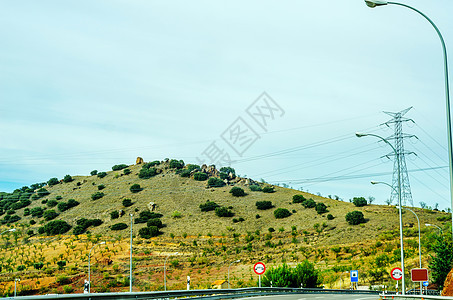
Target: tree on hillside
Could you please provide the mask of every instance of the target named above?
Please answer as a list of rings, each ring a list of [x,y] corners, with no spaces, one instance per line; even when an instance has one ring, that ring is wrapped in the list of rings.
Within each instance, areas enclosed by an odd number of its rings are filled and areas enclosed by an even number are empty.
[[[284,264],[280,266],[273,268],[269,268],[264,275],[262,282],[264,286],[271,286],[271,282],[273,287],[288,287],[299,288],[302,286],[305,288],[314,288],[319,287],[321,283],[320,278],[319,272],[315,269],[314,265],[307,260],[305,260],[294,268],[290,268],[288,265]]]
[[[434,244],[433,249],[435,254],[430,256],[431,260],[429,266],[431,270],[432,274],[433,282],[442,287],[443,287],[445,280],[453,265],[453,247],[450,234],[446,235],[436,236],[436,240]]]
[[[352,201],[355,206],[358,207],[366,206],[368,204],[367,200],[363,197],[353,197]]]

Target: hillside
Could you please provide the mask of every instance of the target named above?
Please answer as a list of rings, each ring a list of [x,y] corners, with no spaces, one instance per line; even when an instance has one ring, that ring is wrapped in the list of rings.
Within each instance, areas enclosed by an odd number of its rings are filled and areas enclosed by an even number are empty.
[[[138,165],[115,165],[116,171],[96,172],[89,176],[68,176],[61,180],[49,181],[48,185],[31,190],[23,189],[12,194],[1,193],[2,232],[12,227],[17,228],[16,232],[2,235],[4,250],[1,255],[0,292],[5,296],[11,289],[14,276],[29,278],[30,282],[22,283],[23,293],[39,293],[44,291],[71,292],[71,288],[80,290],[86,271],[88,250],[101,240],[107,242],[96,255],[95,261],[104,265],[93,267],[93,276],[98,290],[123,290],[128,268],[128,238],[130,234],[130,213],[135,221],[133,225],[136,281],[134,285],[137,290],[162,289],[162,262],[169,254],[178,252],[177,258],[172,257],[169,284],[176,288],[183,288],[184,276],[190,274],[201,289],[208,287],[213,280],[225,278],[225,265],[239,258],[242,262],[232,267],[235,286],[254,285],[254,278],[249,266],[259,260],[272,265],[284,262],[294,263],[306,258],[316,263],[323,271],[325,285],[336,286],[344,284],[343,272],[352,268],[363,268],[363,279],[368,278],[368,284],[386,281],[388,277],[385,269],[398,262],[398,215],[394,206],[369,205],[357,207],[352,203],[335,200],[234,176],[234,169],[223,173],[213,167],[187,165],[175,160],[168,160],[146,164],[139,160]],[[416,237],[418,233],[417,222],[412,213],[404,213],[404,223],[408,257],[407,265],[416,265],[418,258]],[[146,221],[140,223],[140,213],[150,211],[161,216],[163,225],[158,236],[148,239],[140,237],[139,230],[147,227]],[[450,219],[446,213],[414,208],[422,223],[431,223],[441,226]],[[56,220],[66,221],[72,228],[62,235],[38,234],[46,224]],[[306,208],[300,203],[292,203],[295,194],[326,205],[328,212],[318,214],[315,208]],[[199,206],[210,200],[235,215],[228,217],[218,217],[214,211],[202,211]],[[366,222],[359,225],[349,225],[345,218],[346,213],[357,210],[363,212]],[[98,219],[97,224],[84,228],[83,234],[73,235],[82,218],[90,220]],[[430,250],[429,241],[432,229],[421,228],[426,241],[423,251],[425,264]],[[292,215],[277,220],[273,212],[279,208],[286,208]],[[208,185],[208,177],[223,178],[224,186],[212,187]],[[271,201],[273,208],[262,210],[257,209],[256,201]],[[246,196],[235,197],[230,192],[233,186],[245,190]],[[68,283],[51,283],[59,276],[67,276]],[[386,256],[383,264],[369,264],[382,255]],[[125,223],[123,230],[112,230],[111,225]],[[112,213],[122,211],[123,215],[112,220]],[[69,208],[60,205],[67,202],[79,204]],[[35,264],[40,261],[45,262],[45,267],[37,268]],[[124,199],[130,199],[131,206],[123,206]],[[104,193],[99,199],[93,200],[95,193]],[[38,280],[44,273],[49,280]],[[61,261],[66,262],[63,268],[57,264]],[[383,270],[378,277],[373,271]],[[134,184],[141,188],[131,191]],[[12,203],[19,203],[12,209]],[[262,192],[267,189],[274,192]]]

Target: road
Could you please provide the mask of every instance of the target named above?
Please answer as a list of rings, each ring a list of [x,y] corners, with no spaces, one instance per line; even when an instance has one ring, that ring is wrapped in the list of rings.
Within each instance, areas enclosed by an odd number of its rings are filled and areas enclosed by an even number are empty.
[[[364,295],[359,294],[355,295],[351,294],[295,294],[291,295],[277,295],[265,296],[245,298],[240,298],[246,300],[252,300],[250,299],[257,300],[376,300],[380,299],[379,295]]]

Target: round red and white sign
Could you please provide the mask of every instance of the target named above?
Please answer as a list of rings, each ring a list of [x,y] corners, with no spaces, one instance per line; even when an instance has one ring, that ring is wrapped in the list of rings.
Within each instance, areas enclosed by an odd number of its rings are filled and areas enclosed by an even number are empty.
[[[254,268],[254,271],[257,275],[261,275],[265,273],[266,268],[264,264],[265,263],[259,262],[255,264],[253,270]]]
[[[402,269],[398,267],[391,269],[391,274],[390,274],[392,278],[392,279],[397,280],[401,280],[403,273],[402,274]]]

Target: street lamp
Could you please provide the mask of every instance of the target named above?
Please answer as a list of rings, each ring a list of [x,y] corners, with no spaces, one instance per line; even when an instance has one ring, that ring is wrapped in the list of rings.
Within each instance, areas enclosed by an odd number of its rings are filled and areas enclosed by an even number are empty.
[[[167,290],[166,285],[166,263],[167,261],[170,256],[179,254],[180,253],[176,252],[172,254],[169,254],[166,258],[164,262],[164,288],[165,292]]]
[[[399,215],[400,237],[401,260],[402,277],[401,279],[402,281],[402,294],[405,295],[405,277],[404,260],[404,256],[403,233],[402,215],[401,192],[401,173],[399,161],[399,153],[395,148],[389,141],[382,137],[378,135],[374,134],[360,133],[356,133],[356,136],[360,138],[360,137],[371,136],[375,137],[383,141],[391,147],[394,152],[398,167],[397,173],[398,183],[397,189],[399,210]]]
[[[20,279],[16,278],[15,277],[14,284],[14,298],[16,298],[16,284],[19,280],[20,283]]]
[[[9,229],[0,233],[0,235],[2,235],[7,232],[12,232],[16,231],[16,228],[11,228],[13,229]]]
[[[230,271],[229,273],[230,269],[230,268],[232,264],[240,262],[240,259],[239,259],[235,261],[234,261],[229,264],[228,271],[228,289],[230,289],[230,276],[229,278]]]
[[[106,243],[105,241],[94,245],[90,250],[89,252],[88,269],[88,293],[90,293],[91,284],[90,273],[90,262],[91,252],[97,245],[101,245]]]
[[[402,6],[412,10],[416,12],[426,19],[434,28],[440,40],[442,48],[444,64],[444,78],[446,105],[447,129],[447,134],[449,162],[450,191],[450,195],[452,207],[453,211],[453,152],[453,146],[451,132],[451,114],[450,109],[449,86],[448,72],[447,53],[445,43],[442,35],[437,27],[431,19],[426,15],[420,11],[415,8],[408,5],[396,2],[385,1],[369,0],[365,0],[366,5],[372,8],[379,6],[390,4]],[[452,219],[452,228],[453,226],[453,217]]]
[[[427,224],[429,223],[425,224],[425,226],[430,226],[437,227],[440,231],[441,234],[443,234],[443,230],[438,226],[434,224]]]
[[[133,235],[132,237],[133,230],[132,225],[133,227],[133,214],[130,214],[131,229],[130,230],[130,283],[129,292],[132,292],[132,249]]]

